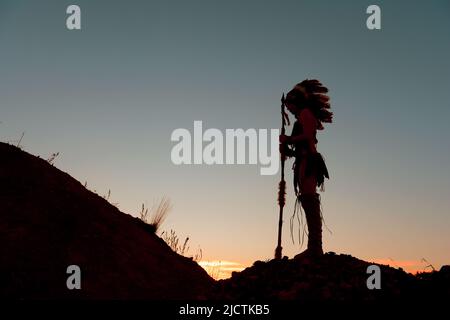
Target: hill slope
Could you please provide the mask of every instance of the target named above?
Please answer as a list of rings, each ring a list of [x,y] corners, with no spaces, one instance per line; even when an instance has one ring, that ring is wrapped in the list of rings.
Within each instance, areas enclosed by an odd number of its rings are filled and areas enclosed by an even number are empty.
[[[173,252],[164,241],[148,230],[148,226],[139,219],[123,213],[100,196],[88,190],[73,178],[43,160],[8,144],[0,143],[0,298],[19,299],[155,299],[159,300],[194,299],[257,301],[294,300],[298,303],[321,302],[344,302],[417,301],[450,299],[450,266],[444,266],[441,270],[415,276],[387,266],[381,266],[381,290],[368,290],[366,283],[368,277],[367,268],[371,263],[346,255],[328,253],[316,260],[302,259],[287,259],[255,262],[253,266],[239,272],[234,272],[232,278],[215,282],[198,264]],[[78,265],[81,269],[81,290],[68,290],[66,284],[68,276],[66,270],[69,265]]]
[[[414,301],[427,302],[450,300],[450,266],[443,266],[440,271],[429,272],[416,275],[408,274],[402,270],[379,264],[381,289],[369,289],[366,282],[373,272],[368,273],[368,266],[374,264],[344,254],[338,255],[332,252],[313,260],[307,258],[299,259],[288,259],[265,261],[256,261],[252,266],[240,272],[235,272],[231,278],[219,281],[208,298],[216,300],[259,301],[290,301],[294,300],[298,303],[307,304],[311,302],[348,303],[412,302]]]
[[[8,144],[0,143],[0,296],[16,299],[73,299],[199,299],[214,282],[198,264],[173,252],[160,238],[145,229],[146,225],[138,219],[123,213],[101,197],[88,190],[76,180],[43,160]],[[66,284],[68,276],[66,270],[69,265],[78,265],[81,270],[81,290],[68,290]]]

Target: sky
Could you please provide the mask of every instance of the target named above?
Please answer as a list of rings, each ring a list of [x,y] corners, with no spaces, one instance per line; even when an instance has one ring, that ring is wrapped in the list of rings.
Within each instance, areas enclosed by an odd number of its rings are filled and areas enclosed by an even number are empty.
[[[324,250],[350,254],[369,261],[382,261],[411,270],[422,270],[430,263],[436,268],[450,263],[450,127],[447,122],[450,115],[450,7],[449,1],[263,1],[126,1],[0,0],[0,140],[15,143],[24,134],[21,144],[25,151],[47,158],[53,153],[59,152],[54,165],[102,195],[111,192],[111,199],[123,212],[137,216],[143,203],[149,208],[164,196],[170,197],[173,207],[161,229],[175,230],[181,239],[189,236],[192,255],[201,248],[203,264],[222,262],[225,269],[249,266],[256,260],[272,259],[276,245],[278,216],[277,189],[280,175],[261,176],[257,165],[174,165],[171,160],[171,133],[179,127],[192,131],[195,119],[202,121],[204,128],[231,129],[236,128],[277,129],[281,126],[279,97],[305,78],[316,78],[329,88],[334,121],[318,134],[318,149],[326,160],[331,177],[321,195],[325,222],[331,232],[324,228]],[[283,236],[283,254],[292,257],[304,249],[290,239],[289,225],[294,203],[291,162],[286,165],[287,192]],[[66,30],[66,9],[72,3],[81,7],[81,30]],[[366,7],[376,3],[381,9],[381,30],[368,30]]]

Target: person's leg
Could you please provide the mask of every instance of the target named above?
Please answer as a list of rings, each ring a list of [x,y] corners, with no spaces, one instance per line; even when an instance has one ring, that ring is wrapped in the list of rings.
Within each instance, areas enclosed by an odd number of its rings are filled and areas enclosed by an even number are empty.
[[[317,181],[314,173],[307,176],[305,174],[307,164],[305,159],[300,165],[300,201],[305,213],[308,229],[308,254],[312,256],[318,256],[323,254],[322,243],[322,224],[320,208],[320,200],[319,195],[316,191]]]

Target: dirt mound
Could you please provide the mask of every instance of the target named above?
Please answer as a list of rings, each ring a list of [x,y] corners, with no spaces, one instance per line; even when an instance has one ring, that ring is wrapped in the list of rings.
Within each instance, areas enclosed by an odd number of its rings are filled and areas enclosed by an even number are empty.
[[[348,302],[402,302],[417,300],[421,301],[446,298],[450,298],[450,279],[448,270],[444,267],[438,272],[420,274],[416,276],[388,266],[379,265],[381,290],[367,288],[367,280],[374,272],[368,273],[368,266],[373,264],[348,255],[328,253],[317,259],[304,258],[299,260],[293,259],[272,260],[267,262],[257,261],[253,266],[233,275],[230,279],[219,281],[213,293],[209,298],[221,300],[268,301],[293,300],[300,302],[329,302],[333,303]]]
[[[198,264],[173,252],[160,238],[148,231],[147,225],[138,219],[123,213],[100,196],[88,190],[76,180],[43,160],[8,144],[0,143],[0,297],[16,299],[200,299],[214,282]],[[66,283],[68,277],[67,270],[68,265],[78,265],[81,270],[81,290],[68,290]]]
[[[380,265],[381,289],[368,290],[367,284],[369,263],[348,255],[328,253],[318,259],[287,259],[255,262],[253,266],[240,272],[234,272],[232,278],[215,282],[198,264],[173,252],[166,243],[152,232],[147,224],[136,218],[121,212],[102,197],[88,190],[76,180],[43,160],[8,144],[0,143],[0,297],[11,299],[112,299],[193,300],[197,299],[255,301],[296,301],[296,305],[303,302],[400,302],[444,300],[450,298],[450,266],[443,266],[440,271],[411,275],[402,270]],[[81,268],[81,290],[68,290],[66,283],[68,278],[67,267],[75,264]]]

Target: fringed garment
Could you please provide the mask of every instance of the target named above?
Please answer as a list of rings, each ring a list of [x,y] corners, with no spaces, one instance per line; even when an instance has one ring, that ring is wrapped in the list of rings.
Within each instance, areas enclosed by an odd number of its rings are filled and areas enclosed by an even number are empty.
[[[294,174],[294,185],[295,193],[298,194],[299,187],[301,182],[300,179],[300,164],[302,161],[306,161],[305,174],[306,177],[313,175],[315,176],[317,183],[317,187],[319,187],[322,191],[324,187],[324,180],[325,178],[329,179],[329,175],[327,167],[323,158],[321,154],[317,152],[311,153],[308,147],[308,141],[301,141],[294,144],[292,148],[286,147],[285,151],[287,156],[291,157],[295,157],[295,161],[293,166]],[[294,124],[291,136],[299,135],[303,133],[303,128],[300,122],[296,121]],[[315,143],[317,143],[317,140],[315,136]]]

